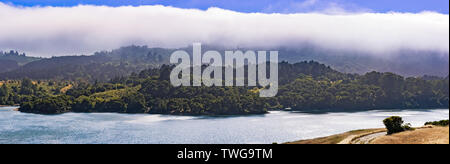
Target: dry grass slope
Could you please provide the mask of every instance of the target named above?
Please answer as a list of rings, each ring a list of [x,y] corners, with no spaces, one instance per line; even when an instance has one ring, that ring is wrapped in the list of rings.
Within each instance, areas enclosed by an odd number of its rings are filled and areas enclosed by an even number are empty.
[[[357,136],[369,133],[372,133],[378,131],[383,130],[385,129],[365,129],[361,130],[357,130],[346,132],[347,133],[338,134],[326,137],[317,138],[313,139],[303,140],[291,142],[285,143],[288,144],[337,144],[341,142],[343,140],[347,138],[351,138],[351,136]]]
[[[449,127],[430,126],[432,127],[425,127],[421,128],[411,131],[407,131],[391,135],[378,136],[368,144],[449,144]],[[312,139],[289,142],[285,144],[339,144],[345,142],[345,144],[352,144],[353,140],[354,140],[360,137],[363,137],[368,134],[372,134],[381,132],[387,129],[365,129],[361,130],[356,130],[330,136]]]
[[[429,128],[417,129],[413,131],[408,131],[391,135],[387,136],[382,136],[378,138],[377,138],[370,144],[449,144],[449,128],[448,126],[446,127],[437,127]]]

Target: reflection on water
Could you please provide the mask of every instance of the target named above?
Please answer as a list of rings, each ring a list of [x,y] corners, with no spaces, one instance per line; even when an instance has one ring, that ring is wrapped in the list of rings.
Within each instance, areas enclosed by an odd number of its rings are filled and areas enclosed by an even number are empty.
[[[29,114],[13,111],[14,107],[0,107],[0,143],[263,143],[284,142],[325,136],[357,129],[383,127],[382,120],[387,117],[395,115],[403,117],[405,121],[410,123],[414,126],[421,126],[427,121],[449,119],[449,109],[423,110],[383,110],[346,113],[311,113],[276,111],[263,115],[241,116],[232,117],[180,116],[137,114],[93,113],[69,113],[58,115],[43,115]]]

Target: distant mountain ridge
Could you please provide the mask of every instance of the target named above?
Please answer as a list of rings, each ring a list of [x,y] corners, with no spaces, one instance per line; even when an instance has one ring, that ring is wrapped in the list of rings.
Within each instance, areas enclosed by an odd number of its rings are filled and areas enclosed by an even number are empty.
[[[173,52],[181,49],[151,48],[144,46],[136,46],[132,45],[114,50],[97,52],[89,56],[69,56],[46,58],[34,58],[25,56],[14,51],[0,54],[0,60],[8,60],[3,62],[0,67],[0,80],[9,79],[20,79],[24,78],[39,79],[85,80],[92,81],[99,80],[104,81],[109,80],[115,77],[126,76],[134,72],[138,72],[145,69],[158,67],[164,64],[168,64],[170,56]],[[279,48],[279,61],[286,61],[290,63],[295,63],[303,61],[315,61],[327,65],[340,72],[362,74],[373,71],[384,72],[391,72],[405,76],[420,76],[427,75],[445,77],[449,75],[449,63],[448,54],[444,54],[436,52],[416,51],[403,51],[394,56],[389,58],[377,57],[354,52],[336,51],[322,49],[312,46],[306,46],[297,48]],[[209,50],[217,50],[222,53],[226,50],[231,50],[225,48],[210,46],[202,46],[203,53]],[[192,47],[180,48],[191,53]],[[243,47],[236,50],[248,50]],[[15,66],[13,61],[16,61],[19,67]]]
[[[30,57],[25,55],[27,54],[23,53],[20,53],[16,51],[10,50],[12,51],[6,52],[0,51],[0,60],[9,60],[17,62],[18,65],[21,66],[26,64],[30,62],[36,61],[42,59],[37,57]]]
[[[160,66],[162,64],[168,63],[169,56],[172,51],[168,49],[148,48],[145,46],[130,46],[107,52],[106,51],[98,52],[90,56],[67,56],[47,58],[31,62],[14,70],[8,72],[0,73],[0,79],[19,79],[27,77],[33,79],[50,79],[73,80],[84,80],[93,81],[98,80],[103,81],[120,76],[126,76],[134,72],[138,72],[144,69]]]
[[[11,71],[17,69],[21,66],[33,61],[39,60],[39,58],[31,57],[26,56],[25,53],[23,53],[19,54],[17,51],[13,51],[5,52],[0,51],[0,73],[5,72]]]

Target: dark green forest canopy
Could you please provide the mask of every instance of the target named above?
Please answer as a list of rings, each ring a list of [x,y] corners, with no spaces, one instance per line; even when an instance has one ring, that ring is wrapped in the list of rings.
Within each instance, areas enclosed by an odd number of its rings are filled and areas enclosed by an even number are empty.
[[[277,97],[267,98],[260,98],[258,92],[261,87],[173,87],[168,80],[168,74],[174,66],[163,65],[159,68],[147,69],[129,76],[118,76],[107,82],[59,81],[54,80],[34,81],[27,79],[12,81],[3,81],[0,87],[0,104],[20,104],[20,111],[33,113],[50,114],[69,112],[108,112],[131,113],[150,113],[184,115],[231,115],[260,114],[265,113],[269,110],[278,110],[288,108],[299,111],[349,111],[381,109],[449,108],[449,78],[417,78],[411,77],[407,78],[391,73],[372,72],[362,75],[341,73],[319,63],[311,61],[291,64],[285,62],[279,63],[279,89]]]

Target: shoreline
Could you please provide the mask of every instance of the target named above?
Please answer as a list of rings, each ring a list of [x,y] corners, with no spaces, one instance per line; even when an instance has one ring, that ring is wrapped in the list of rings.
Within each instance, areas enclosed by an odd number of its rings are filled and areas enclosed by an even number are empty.
[[[0,105],[0,107],[17,107],[12,110],[14,111],[19,111],[19,106],[17,105]]]
[[[268,110],[267,112],[261,113],[257,113],[235,114],[224,115],[216,114],[188,114],[178,113],[174,114],[168,113],[151,113],[153,112],[140,113],[108,112],[76,112],[70,111],[58,113],[49,113],[29,112],[23,112],[26,113],[44,115],[56,115],[68,113],[107,113],[128,114],[157,114],[161,115],[178,116],[195,116],[216,117],[231,117],[250,116],[254,116],[270,114],[272,112],[285,112],[300,113],[315,114],[336,113],[356,113],[360,112],[377,111],[403,111],[407,110],[416,111],[437,110],[450,110],[449,108],[413,108],[411,109],[380,109],[358,110],[352,110],[344,111],[346,110],[326,111],[321,111],[313,110],[309,111],[283,110]],[[10,105],[6,105],[4,106],[0,106],[1,107],[15,107],[19,108],[19,105],[15,105],[11,106]]]
[[[350,144],[350,142],[358,138],[372,134],[386,131],[386,129],[384,128],[376,128],[372,129],[362,129],[349,131],[332,135],[321,137],[320,137],[309,139],[300,140],[282,143],[285,144]]]
[[[16,104],[12,105],[0,105],[0,107],[17,107],[21,105],[19,104]]]

